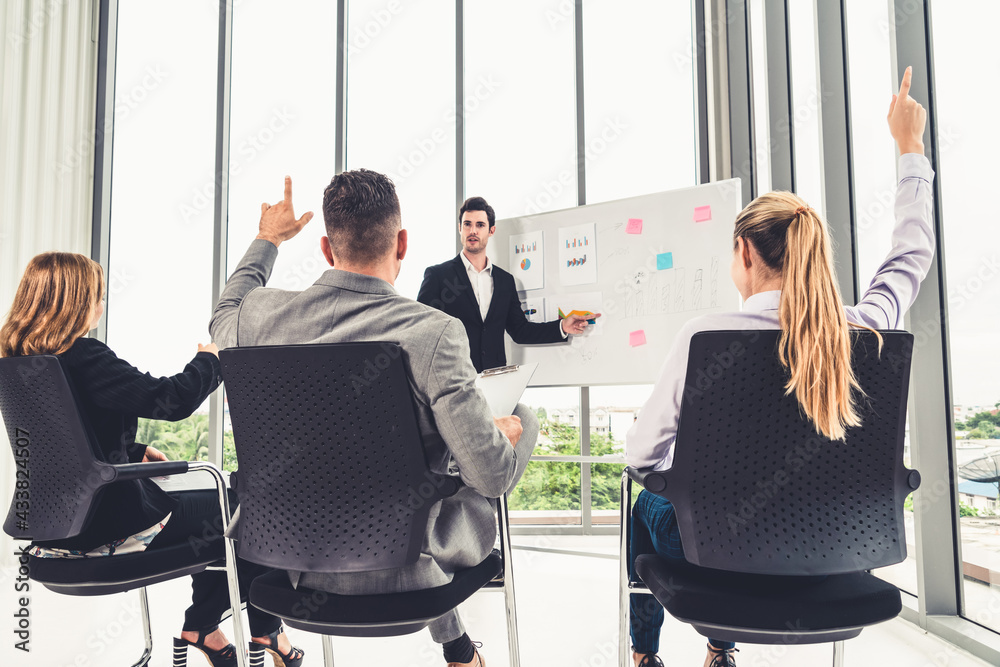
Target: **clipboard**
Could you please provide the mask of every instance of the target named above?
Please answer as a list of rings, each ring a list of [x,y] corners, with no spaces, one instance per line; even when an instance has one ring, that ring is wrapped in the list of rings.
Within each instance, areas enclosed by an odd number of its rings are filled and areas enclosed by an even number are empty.
[[[537,367],[537,362],[519,365],[507,366],[486,370],[477,376],[475,383],[477,388],[482,391],[495,417],[510,416],[528,384]]]

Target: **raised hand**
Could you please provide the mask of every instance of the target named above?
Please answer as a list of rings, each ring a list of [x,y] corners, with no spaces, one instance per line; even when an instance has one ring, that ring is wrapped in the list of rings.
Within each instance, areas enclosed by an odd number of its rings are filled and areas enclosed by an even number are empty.
[[[912,78],[912,65],[905,70],[898,94],[893,95],[887,118],[891,134],[897,143],[900,153],[924,153],[923,136],[926,123],[926,111],[922,105],[909,96]]]
[[[307,212],[299,219],[295,218],[292,200],[292,184],[290,176],[285,176],[284,200],[273,205],[262,203],[258,239],[263,239],[271,242],[277,247],[284,241],[292,238],[298,234],[301,230],[313,217],[313,212]]]

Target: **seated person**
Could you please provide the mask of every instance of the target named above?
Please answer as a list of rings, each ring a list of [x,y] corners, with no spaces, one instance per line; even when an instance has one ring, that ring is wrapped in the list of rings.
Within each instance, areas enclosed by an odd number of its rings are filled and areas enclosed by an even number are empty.
[[[211,324],[212,337],[221,347],[379,341],[392,340],[402,347],[428,464],[433,471],[446,474],[453,459],[465,484],[456,495],[440,501],[440,512],[432,511],[421,556],[416,563],[402,568],[358,573],[290,573],[293,585],[341,594],[393,593],[439,586],[450,582],[454,572],[480,564],[491,552],[496,538],[495,504],[492,500],[511,490],[523,474],[537,438],[538,420],[525,406],[518,405],[514,416],[494,419],[485,398],[475,386],[476,372],[471,362],[467,336],[461,322],[437,310],[397,294],[393,287],[407,250],[407,231],[401,227],[400,205],[392,182],[384,175],[363,169],[337,174],[324,192],[325,235],[320,247],[331,267],[310,287],[300,293],[264,288],[282,242],[295,236],[312,217],[312,212],[295,219],[291,197],[291,179],[285,178],[285,199],[274,206],[263,204],[258,235],[231,276],[217,306]],[[466,633],[456,609],[430,624],[432,639],[443,645],[445,660],[451,666],[482,666],[482,659]]]
[[[139,417],[177,421],[189,417],[222,382],[216,345],[198,346],[198,352],[181,373],[170,377],[155,378],[117,357],[107,345],[85,335],[97,325],[104,311],[104,277],[100,265],[81,254],[50,252],[32,258],[18,287],[10,313],[0,331],[0,356],[57,355],[75,393],[85,425],[94,433],[104,460],[111,464],[168,460],[158,449],[134,442]],[[165,493],[150,479],[119,481],[104,488],[90,522],[78,536],[34,544],[30,554],[44,558],[95,558],[157,550],[186,542],[193,536],[200,538],[190,545],[197,550],[220,537],[222,522],[216,490]],[[236,649],[218,628],[221,617],[231,607],[225,572],[206,571],[192,575],[192,603],[186,612],[181,637],[174,640],[175,647],[192,646],[202,651],[213,666],[237,666]],[[249,624],[254,641],[280,651],[289,667],[299,666],[303,653],[291,647],[278,619],[248,605]],[[237,565],[244,600],[251,580],[269,569],[241,560]],[[205,526],[219,526],[213,537],[205,535]]]
[[[908,96],[912,73],[909,67],[889,110],[889,128],[901,151],[892,248],[857,306],[844,307],[833,268],[831,242],[826,224],[803,200],[789,192],[772,192],[756,198],[737,216],[731,275],[744,300],[743,312],[709,315],[688,321],[676,337],[649,400],[626,436],[626,458],[631,466],[664,470],[671,467],[691,338],[698,331],[753,329],[781,329],[778,354],[790,377],[786,389],[797,397],[803,413],[814,422],[817,432],[833,440],[843,440],[846,428],[860,424],[853,392],[859,389],[851,368],[850,327],[900,329],[905,312],[915,300],[920,283],[930,268],[934,246],[932,219],[932,171],[923,151],[922,139],[926,115],[921,105]],[[671,561],[685,562],[674,508],[668,500],[642,490],[634,506],[630,558],[654,552]],[[632,595],[630,620],[635,665],[645,667],[663,665],[657,654],[663,609],[652,595]],[[705,667],[734,667],[733,643],[710,639]]]

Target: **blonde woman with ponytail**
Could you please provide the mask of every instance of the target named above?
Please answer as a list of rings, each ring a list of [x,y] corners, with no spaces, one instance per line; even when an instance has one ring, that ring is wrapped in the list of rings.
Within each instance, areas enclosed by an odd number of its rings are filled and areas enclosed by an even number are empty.
[[[933,174],[922,143],[927,112],[908,95],[913,69],[906,68],[898,95],[893,95],[887,122],[900,151],[895,210],[896,221],[890,251],[857,306],[844,306],[834,271],[832,244],[826,224],[814,209],[792,192],[772,192],[756,198],[739,214],[734,227],[731,276],[744,301],[742,312],[710,315],[689,321],[675,338],[650,398],[626,438],[626,458],[631,466],[664,470],[671,467],[691,335],[701,331],[745,329],[780,329],[779,359],[789,372],[787,392],[794,395],[818,433],[832,440],[843,440],[847,428],[861,423],[855,405],[857,383],[851,368],[850,328],[900,329],[904,314],[914,300],[933,258],[932,187]],[[633,509],[631,557],[654,552],[669,560],[683,561],[683,552],[673,508],[669,501],[642,490]],[[663,610],[651,595],[632,595],[631,628],[634,661],[637,667],[663,666],[657,654]],[[710,639],[704,667],[735,667],[734,644]]]

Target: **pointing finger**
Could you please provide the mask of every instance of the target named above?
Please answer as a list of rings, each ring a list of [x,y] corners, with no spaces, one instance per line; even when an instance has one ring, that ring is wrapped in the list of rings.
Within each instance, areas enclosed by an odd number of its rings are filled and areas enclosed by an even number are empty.
[[[286,204],[291,204],[292,194],[292,182],[290,176],[285,176],[284,185],[284,200]]]
[[[901,82],[898,97],[900,99],[905,99],[908,95],[911,86],[912,76],[912,66],[909,66],[905,71]]]

